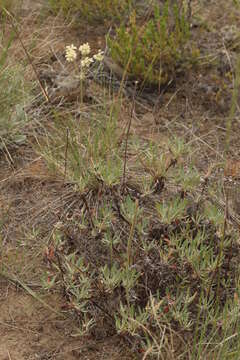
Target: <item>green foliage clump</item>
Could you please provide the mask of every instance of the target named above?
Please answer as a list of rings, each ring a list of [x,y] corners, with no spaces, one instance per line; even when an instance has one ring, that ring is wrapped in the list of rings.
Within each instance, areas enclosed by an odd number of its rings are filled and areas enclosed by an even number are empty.
[[[43,275],[44,290],[61,289],[68,300],[68,306],[79,318],[79,335],[85,335],[90,331],[111,331],[133,340],[145,354],[153,358],[178,359],[184,358],[190,348],[193,355],[191,359],[206,359],[206,354],[211,353],[210,358],[227,358],[226,354],[239,354],[239,312],[240,276],[238,268],[233,265],[239,263],[239,251],[236,245],[236,234],[227,231],[223,212],[208,201],[203,202],[202,194],[206,185],[200,181],[200,175],[194,167],[186,168],[184,160],[191,152],[191,148],[180,139],[171,139],[163,155],[163,149],[154,143],[134,147],[141,171],[146,180],[144,186],[127,183],[124,190],[122,185],[123,163],[116,124],[113,114],[110,118],[92,121],[92,129],[83,128],[83,116],[78,126],[76,119],[68,123],[68,133],[57,122],[56,131],[59,138],[65,135],[65,147],[62,140],[54,142],[50,138],[46,141],[49,147],[44,155],[49,164],[53,165],[67,180],[75,184],[77,207],[70,218],[56,223],[52,233],[51,244],[45,253],[52,269]],[[215,344],[226,343],[225,347],[216,348]],[[229,341],[234,332],[236,339]],[[210,348],[209,337],[214,345]]]
[[[67,176],[76,186],[79,190],[84,192],[88,187],[94,187],[101,181],[111,187],[119,183],[122,175],[122,160],[119,155],[119,151],[117,129],[116,122],[114,116],[106,119],[100,111],[100,114],[96,114],[96,118],[92,120],[95,125],[91,129],[87,129],[83,117],[81,124],[73,119],[69,119],[68,126],[66,130],[66,119],[61,117],[56,114],[54,121],[54,132],[53,136],[46,136],[46,144],[43,143],[42,150],[51,170],[56,171],[63,175],[67,172]],[[66,140],[67,136],[67,164],[66,163],[66,156],[65,149],[61,146]],[[98,119],[101,115],[101,121]],[[67,169],[65,169],[65,165],[67,165]]]
[[[27,100],[29,92],[29,86],[26,84],[21,66],[7,66],[8,52],[14,38],[13,34],[10,35],[5,45],[4,42],[4,30],[0,35],[1,36],[0,41],[1,50],[0,57],[0,129],[0,150],[5,149],[10,145],[23,142],[25,139],[23,132],[23,128],[27,120],[26,115],[24,110],[24,106]]]
[[[111,51],[111,55],[114,61],[126,69],[129,75],[131,75],[140,82],[158,85],[166,83],[176,72],[186,60],[187,54],[185,47],[190,35],[189,26],[186,16],[185,11],[180,9],[177,4],[170,6],[167,0],[162,9],[158,6],[155,7],[154,12],[151,18],[140,25],[135,12],[132,13],[128,27],[122,25],[117,29],[115,38],[109,38],[108,43]]]
[[[25,136],[23,133],[23,128],[27,121],[26,115],[24,110],[24,106],[26,97],[26,86],[22,74],[22,70],[18,65],[17,67],[7,68],[9,67],[1,68],[0,66],[0,86],[1,90],[0,95],[0,149],[6,148],[14,143],[21,143],[25,140]]]
[[[131,7],[133,0],[87,0],[89,1],[81,0],[49,0],[49,4],[51,8],[54,12],[61,10],[66,14],[70,13],[73,14],[77,13],[89,20],[94,20],[103,22],[110,19],[115,18],[113,19],[120,18],[125,13],[127,13]]]

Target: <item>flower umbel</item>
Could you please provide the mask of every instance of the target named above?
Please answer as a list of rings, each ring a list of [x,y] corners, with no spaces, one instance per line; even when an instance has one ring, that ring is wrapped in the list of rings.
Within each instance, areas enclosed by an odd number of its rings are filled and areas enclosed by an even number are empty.
[[[81,61],[81,66],[82,68],[87,67],[91,66],[90,65],[93,61],[93,59],[88,57],[87,57],[82,60]]]
[[[81,55],[80,66],[79,79],[80,79],[82,83],[86,78],[89,71],[89,68],[91,64],[95,61],[100,62],[104,59],[104,53],[100,48],[97,53],[93,55],[93,57],[87,56],[90,54],[91,50],[89,43],[86,43],[81,45],[78,49]],[[77,48],[74,44],[70,44],[72,45],[66,46],[66,52],[65,57],[68,62],[72,62],[76,60],[77,56]],[[76,69],[78,70],[78,66]]]
[[[76,46],[75,46],[72,44],[68,46],[66,46],[66,51],[65,56],[67,61],[69,62],[73,62],[77,57]]]
[[[93,56],[93,57],[96,61],[100,61],[99,62],[103,60],[104,56],[104,52],[100,50],[99,49],[98,53]]]
[[[79,47],[79,50],[82,55],[82,56],[86,56],[89,55],[90,51],[91,51],[90,48],[89,44],[87,43],[84,44]]]

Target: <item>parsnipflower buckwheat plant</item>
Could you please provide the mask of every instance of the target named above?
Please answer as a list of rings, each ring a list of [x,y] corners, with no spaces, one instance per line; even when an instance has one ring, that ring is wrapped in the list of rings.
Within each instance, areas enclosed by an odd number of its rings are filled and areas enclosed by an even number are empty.
[[[91,57],[87,56],[90,54],[91,50],[90,45],[87,43],[81,45],[78,49],[79,53],[81,54],[80,69],[81,70],[77,69],[78,75],[82,81],[85,77],[88,69],[91,64],[95,61],[100,62],[102,61],[104,56],[104,52],[102,50],[98,50],[98,52]],[[66,59],[68,62],[72,62],[76,61],[77,57],[77,50],[76,46],[72,44],[73,45],[70,45],[66,46],[65,55]]]
[[[66,46],[65,53],[66,60],[69,62],[75,62],[76,67],[76,73],[78,74],[74,75],[79,79],[80,79],[81,93],[81,99],[82,101],[83,93],[83,82],[86,78],[89,70],[90,65],[95,62],[100,62],[102,61],[104,57],[104,53],[102,50],[98,50],[98,52],[91,57],[89,55],[91,51],[90,45],[88,43],[84,43],[78,48],[81,58],[80,57],[80,62],[79,66],[76,61],[78,56],[77,47],[73,44]]]
[[[91,49],[88,43],[86,43],[81,45],[78,49],[81,55],[81,63],[80,61],[81,67],[81,71],[84,67],[86,69],[85,70],[95,61],[101,62],[102,61],[104,57],[104,53],[102,50],[98,50],[98,53],[95,54],[91,57],[87,56],[91,53]],[[73,44],[66,46],[65,55],[67,61],[70,62],[74,62],[77,58],[77,47]]]

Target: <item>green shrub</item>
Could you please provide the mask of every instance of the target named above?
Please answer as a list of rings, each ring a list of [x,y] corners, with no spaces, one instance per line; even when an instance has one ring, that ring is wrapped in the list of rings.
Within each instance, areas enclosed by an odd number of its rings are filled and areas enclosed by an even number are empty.
[[[180,10],[176,4],[171,7],[167,0],[162,9],[157,5],[151,19],[141,24],[136,19],[136,13],[132,13],[128,27],[121,25],[116,31],[116,36],[113,38],[108,37],[108,44],[111,51],[111,55],[115,62],[127,70],[128,74],[133,76],[137,80],[144,83],[156,84],[160,85],[166,83],[186,61],[187,57],[187,53],[185,47],[190,35],[188,22],[187,22],[184,10]]]
[[[209,353],[209,358],[225,359],[232,354],[239,359],[239,298],[240,288],[238,262],[239,264],[239,251],[234,232],[225,234],[224,213],[209,202],[202,203],[196,196],[197,189],[201,186],[197,169],[184,167],[181,157],[191,149],[177,139],[171,141],[169,145],[173,157],[171,162],[161,156],[162,149],[156,145],[136,150],[145,171],[151,175],[152,181],[148,180],[149,191],[139,194],[133,184],[128,186],[128,193],[121,192],[120,180],[122,171],[116,176],[118,154],[114,123],[103,124],[95,125],[94,131],[80,131],[69,126],[68,149],[68,157],[66,162],[66,147],[59,145],[55,146],[59,168],[64,174],[64,163],[67,163],[67,178],[78,184],[85,177],[85,186],[73,195],[77,206],[71,209],[72,216],[57,223],[52,233],[51,244],[46,251],[47,258],[51,265],[43,277],[44,290],[57,289],[63,291],[68,301],[68,307],[79,317],[79,335],[87,334],[90,329],[104,335],[104,331],[115,332],[127,338],[145,354],[146,358],[161,359],[205,359]],[[165,200],[162,191],[165,186],[169,190],[174,183],[178,190],[170,193]],[[79,141],[75,147],[77,151],[73,150],[73,142]],[[161,166],[154,161],[157,155]],[[114,181],[109,181],[111,172]],[[96,181],[89,182],[89,176]],[[188,357],[190,348],[192,357]]]
[[[60,9],[66,14],[70,13],[73,14],[78,13],[89,20],[104,21],[114,18],[118,18],[120,19],[123,14],[128,12],[134,0],[87,0],[89,1],[81,0],[48,0],[51,9],[55,12],[59,11]]]

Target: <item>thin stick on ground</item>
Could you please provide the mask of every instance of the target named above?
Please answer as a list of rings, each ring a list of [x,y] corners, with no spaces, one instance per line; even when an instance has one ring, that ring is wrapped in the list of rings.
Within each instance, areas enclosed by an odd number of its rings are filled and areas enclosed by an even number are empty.
[[[9,350],[7,350],[9,360],[12,360]]]

